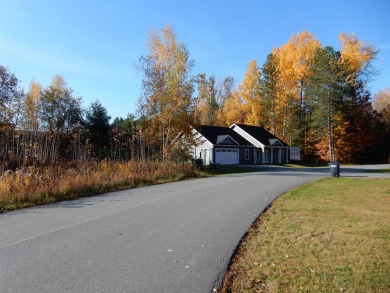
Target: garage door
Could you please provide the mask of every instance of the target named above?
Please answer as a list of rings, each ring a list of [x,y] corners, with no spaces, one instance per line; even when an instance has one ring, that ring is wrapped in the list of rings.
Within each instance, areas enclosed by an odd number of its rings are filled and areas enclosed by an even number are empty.
[[[215,156],[215,161],[216,163],[220,163],[221,165],[234,164],[239,164],[239,153],[238,149],[229,148],[227,149],[218,148],[215,150],[216,158]]]

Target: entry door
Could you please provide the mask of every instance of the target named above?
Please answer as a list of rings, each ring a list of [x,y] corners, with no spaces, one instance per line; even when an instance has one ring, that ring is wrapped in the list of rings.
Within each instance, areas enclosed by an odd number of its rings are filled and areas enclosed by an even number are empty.
[[[204,160],[203,164],[205,165],[209,165],[209,149],[204,149]]]

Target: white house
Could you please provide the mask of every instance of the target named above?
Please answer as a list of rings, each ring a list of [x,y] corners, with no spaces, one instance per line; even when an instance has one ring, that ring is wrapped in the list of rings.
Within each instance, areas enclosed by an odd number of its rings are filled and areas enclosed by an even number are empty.
[[[274,164],[287,163],[289,146],[268,131],[261,127],[238,124],[234,124],[230,127],[225,127],[202,125],[193,131],[195,138],[201,143],[193,148],[193,159],[202,159],[204,165],[216,163],[223,165],[234,164],[248,165],[261,164]]]

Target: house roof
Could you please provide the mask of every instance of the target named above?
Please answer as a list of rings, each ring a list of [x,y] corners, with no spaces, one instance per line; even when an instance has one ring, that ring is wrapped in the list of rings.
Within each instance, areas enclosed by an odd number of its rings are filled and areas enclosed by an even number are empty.
[[[211,143],[214,145],[239,145],[252,146],[252,144],[242,137],[237,133],[230,128],[217,126],[201,125],[195,129],[202,135]]]
[[[243,130],[251,136],[262,144],[264,145],[271,146],[276,145],[288,146],[288,144],[287,144],[277,137],[262,127],[258,126],[253,126],[242,124],[233,124],[231,128],[232,129],[236,126],[240,127]]]

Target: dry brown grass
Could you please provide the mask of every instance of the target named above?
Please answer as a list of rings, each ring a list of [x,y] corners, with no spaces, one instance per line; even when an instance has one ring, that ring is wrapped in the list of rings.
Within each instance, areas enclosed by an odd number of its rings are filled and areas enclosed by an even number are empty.
[[[25,207],[50,203],[56,201],[67,200],[107,192],[166,182],[171,181],[175,181],[198,176],[197,171],[189,164],[177,164],[170,162],[165,163],[155,162],[135,162],[137,161],[121,162],[104,161],[86,163],[78,168],[73,168],[68,166],[62,166],[35,168],[31,167],[16,172],[6,171],[0,178],[0,212],[8,211]]]
[[[333,179],[329,178],[294,190],[280,197],[252,228],[241,245],[226,276],[221,292],[390,292],[390,179],[371,179],[365,180],[342,178]]]

